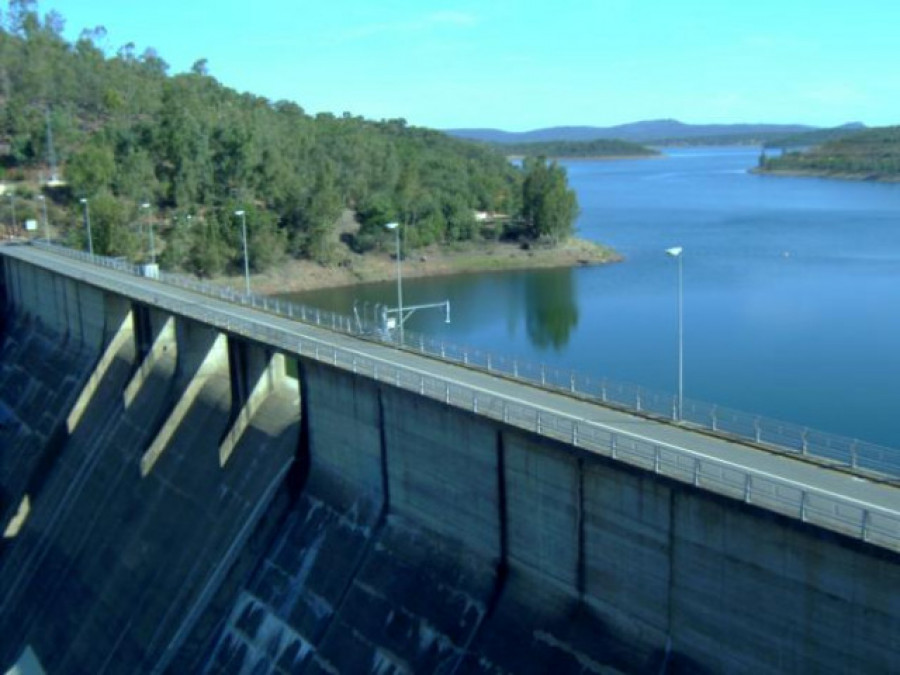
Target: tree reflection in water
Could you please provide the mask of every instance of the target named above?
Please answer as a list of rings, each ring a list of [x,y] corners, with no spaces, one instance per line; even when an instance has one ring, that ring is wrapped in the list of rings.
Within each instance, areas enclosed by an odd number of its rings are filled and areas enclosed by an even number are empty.
[[[568,343],[572,330],[576,327],[578,320],[578,311],[574,273],[573,269],[567,268],[534,272],[526,277],[525,301],[526,309],[526,329],[533,346],[544,349],[551,347],[556,351],[561,351]]]

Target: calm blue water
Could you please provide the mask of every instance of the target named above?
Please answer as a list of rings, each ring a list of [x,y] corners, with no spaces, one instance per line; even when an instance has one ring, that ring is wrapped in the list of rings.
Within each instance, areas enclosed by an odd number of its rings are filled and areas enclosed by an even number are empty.
[[[565,162],[582,210],[578,225],[579,236],[609,244],[626,256],[621,264],[566,270],[485,274],[404,282],[405,304],[451,299],[454,323],[446,327],[439,312],[420,312],[410,320],[409,329],[445,336],[448,340],[671,392],[676,388],[677,263],[663,249],[684,246],[685,396],[893,446],[900,442],[900,185],[754,176],[745,171],[757,161],[758,150],[732,148],[675,150],[662,159],[606,162]],[[353,299],[396,303],[394,284],[377,285],[302,295],[303,301],[349,313]]]

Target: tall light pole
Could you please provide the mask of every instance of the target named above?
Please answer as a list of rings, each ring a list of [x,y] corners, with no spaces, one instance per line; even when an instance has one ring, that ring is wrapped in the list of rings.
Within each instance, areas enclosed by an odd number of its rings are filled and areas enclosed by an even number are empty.
[[[38,200],[41,202],[42,206],[45,235],[46,242],[50,244],[50,237],[48,219],[46,201],[46,197],[42,194],[37,196]]]
[[[146,220],[149,234],[150,256],[151,256],[150,260],[151,264],[155,264],[155,243],[152,222],[150,218],[150,202],[145,202],[140,205],[141,209],[145,210],[146,216]]]
[[[400,228],[398,222],[390,222],[385,225],[386,229],[393,230],[395,234],[396,244],[397,276],[397,293],[398,313],[397,318],[399,334],[399,344],[402,346],[404,342],[403,323],[403,308],[402,285],[402,265],[400,235]]]
[[[11,224],[10,236],[16,236],[16,223],[15,208],[14,193],[10,191],[9,196],[10,200],[11,218]]]
[[[93,257],[94,253],[93,247],[91,230],[89,212],[88,199],[84,197],[79,200],[84,206],[84,217],[88,239],[89,251],[90,256]]]
[[[251,291],[250,286],[249,266],[248,257],[247,239],[246,220],[245,210],[241,209],[234,212],[236,216],[240,216],[242,221],[242,229],[243,249],[244,261],[245,283],[246,294],[249,296]]]
[[[677,311],[678,315],[677,326],[677,343],[678,385],[676,415],[676,419],[680,422],[683,418],[683,254],[683,248],[679,246],[666,249],[666,253],[670,256],[676,258],[678,262],[678,288]]]

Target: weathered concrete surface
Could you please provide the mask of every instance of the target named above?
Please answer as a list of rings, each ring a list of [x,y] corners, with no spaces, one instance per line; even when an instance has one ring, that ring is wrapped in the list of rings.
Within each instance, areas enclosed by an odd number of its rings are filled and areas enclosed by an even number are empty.
[[[4,421],[0,427],[0,531],[4,530],[33,481],[40,479],[64,432],[66,411],[73,404],[81,385],[90,374],[95,352],[85,346],[67,340],[36,321],[23,318],[10,325],[0,358],[0,384]]]
[[[217,639],[208,638],[201,660],[180,663],[182,672],[436,672],[858,672],[891,670],[896,659],[900,609],[900,580],[896,555],[680,484],[511,429],[493,428],[431,401],[316,364],[304,363],[300,369],[309,426],[310,480],[249,582],[237,590]]]
[[[321,365],[304,362],[300,370],[309,425],[310,478],[302,495],[290,510],[278,535],[248,584],[233,592],[235,599],[221,632],[170,672],[568,672],[657,671],[663,654],[626,644],[567,583],[574,584],[577,566],[570,551],[578,549],[574,500],[566,491],[565,468],[552,471],[553,453],[530,464],[525,437],[511,436],[504,447],[502,435],[481,422],[464,418],[435,402],[366,381]],[[500,473],[506,456],[506,504],[518,500],[519,506],[506,507],[520,522],[518,534],[510,534],[509,561],[503,545]],[[536,569],[562,577],[556,582],[517,563],[513,553],[545,562]],[[541,555],[528,556],[528,527],[547,540]],[[536,492],[559,495],[540,510],[527,500]],[[578,461],[564,458],[563,466],[576,477]],[[560,530],[573,540],[559,543],[559,534],[540,534]]]
[[[92,382],[88,366],[82,379],[92,388],[76,426],[61,441],[33,499],[31,512],[18,536],[8,540],[0,562],[0,668],[12,663],[29,644],[50,673],[146,672],[165,660],[186,633],[185,622],[198,614],[256,526],[297,451],[300,407],[296,387],[278,387],[259,405],[227,467],[219,467],[218,446],[228,427],[231,401],[228,359],[221,360],[205,378],[152,469],[142,478],[139,460],[201,369],[202,326],[180,330],[181,344],[155,355],[126,409],[123,393],[137,370],[134,343],[125,342]],[[24,368],[27,386],[49,388],[73,365],[66,357],[50,363],[31,314],[14,324],[25,327],[5,333],[0,373]],[[79,393],[74,386],[67,400],[52,403],[53,420],[63,424]],[[63,336],[54,335],[47,345],[69,344]],[[7,459],[14,448],[0,445],[0,458]],[[19,334],[27,335],[24,349],[17,344]],[[91,364],[100,352],[89,350]],[[0,395],[6,403],[8,387]]]
[[[259,347],[249,349],[245,348],[240,352],[246,355],[242,360],[243,367],[236,373],[232,365],[232,382],[238,382],[242,385],[237,392],[233,389],[233,402],[234,420],[219,449],[219,457],[220,465],[225,465],[246,431],[250,428],[251,422],[269,395],[286,384],[285,361],[283,355],[269,352]],[[232,344],[246,344],[232,340]]]
[[[86,363],[104,363],[103,373],[51,405],[65,407],[84,397],[83,411],[36,486],[31,513],[0,555],[0,669],[11,663],[28,644],[50,672],[289,673],[373,672],[595,673],[616,672],[890,672],[900,669],[900,555],[557,443],[307,359],[300,361],[300,392],[283,378],[265,376],[271,362],[265,346],[230,342],[226,351],[217,332],[145,307],[133,306],[134,340],[108,352],[121,306],[107,297],[18,269],[7,297],[14,307],[0,346],[0,376],[49,392],[52,380],[37,362],[72,342],[84,345]],[[38,284],[77,304],[55,325],[50,311],[28,312],[42,296],[17,285]],[[166,428],[166,445],[143,478],[139,460]],[[233,446],[223,467],[220,451],[228,437]],[[47,411],[57,425],[69,411]]]

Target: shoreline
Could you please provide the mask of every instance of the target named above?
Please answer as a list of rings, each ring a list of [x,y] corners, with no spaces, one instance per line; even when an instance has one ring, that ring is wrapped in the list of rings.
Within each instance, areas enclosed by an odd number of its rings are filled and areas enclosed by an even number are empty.
[[[621,155],[580,156],[554,155],[548,155],[547,159],[553,160],[578,161],[613,161],[643,159],[658,159],[665,158],[665,153],[661,152],[651,154]],[[521,161],[525,159],[526,155],[507,155],[506,159],[512,161]]]
[[[470,243],[453,247],[431,246],[411,252],[403,261],[403,278],[437,277],[484,272],[590,266],[619,262],[624,259],[619,253],[605,246],[581,239],[572,238],[556,247],[533,246],[526,249],[515,243],[486,242]],[[397,266],[395,257],[385,250],[364,255],[349,253],[329,266],[306,260],[289,260],[263,273],[251,276],[251,286],[255,292],[267,295],[294,293],[361,284],[391,281],[396,280]],[[240,287],[244,278],[239,275],[216,277],[212,282]]]
[[[762,176],[818,178],[848,181],[890,183],[900,183],[900,175],[886,175],[866,173],[832,172],[809,169],[761,169],[756,167],[749,170],[749,173]]]

